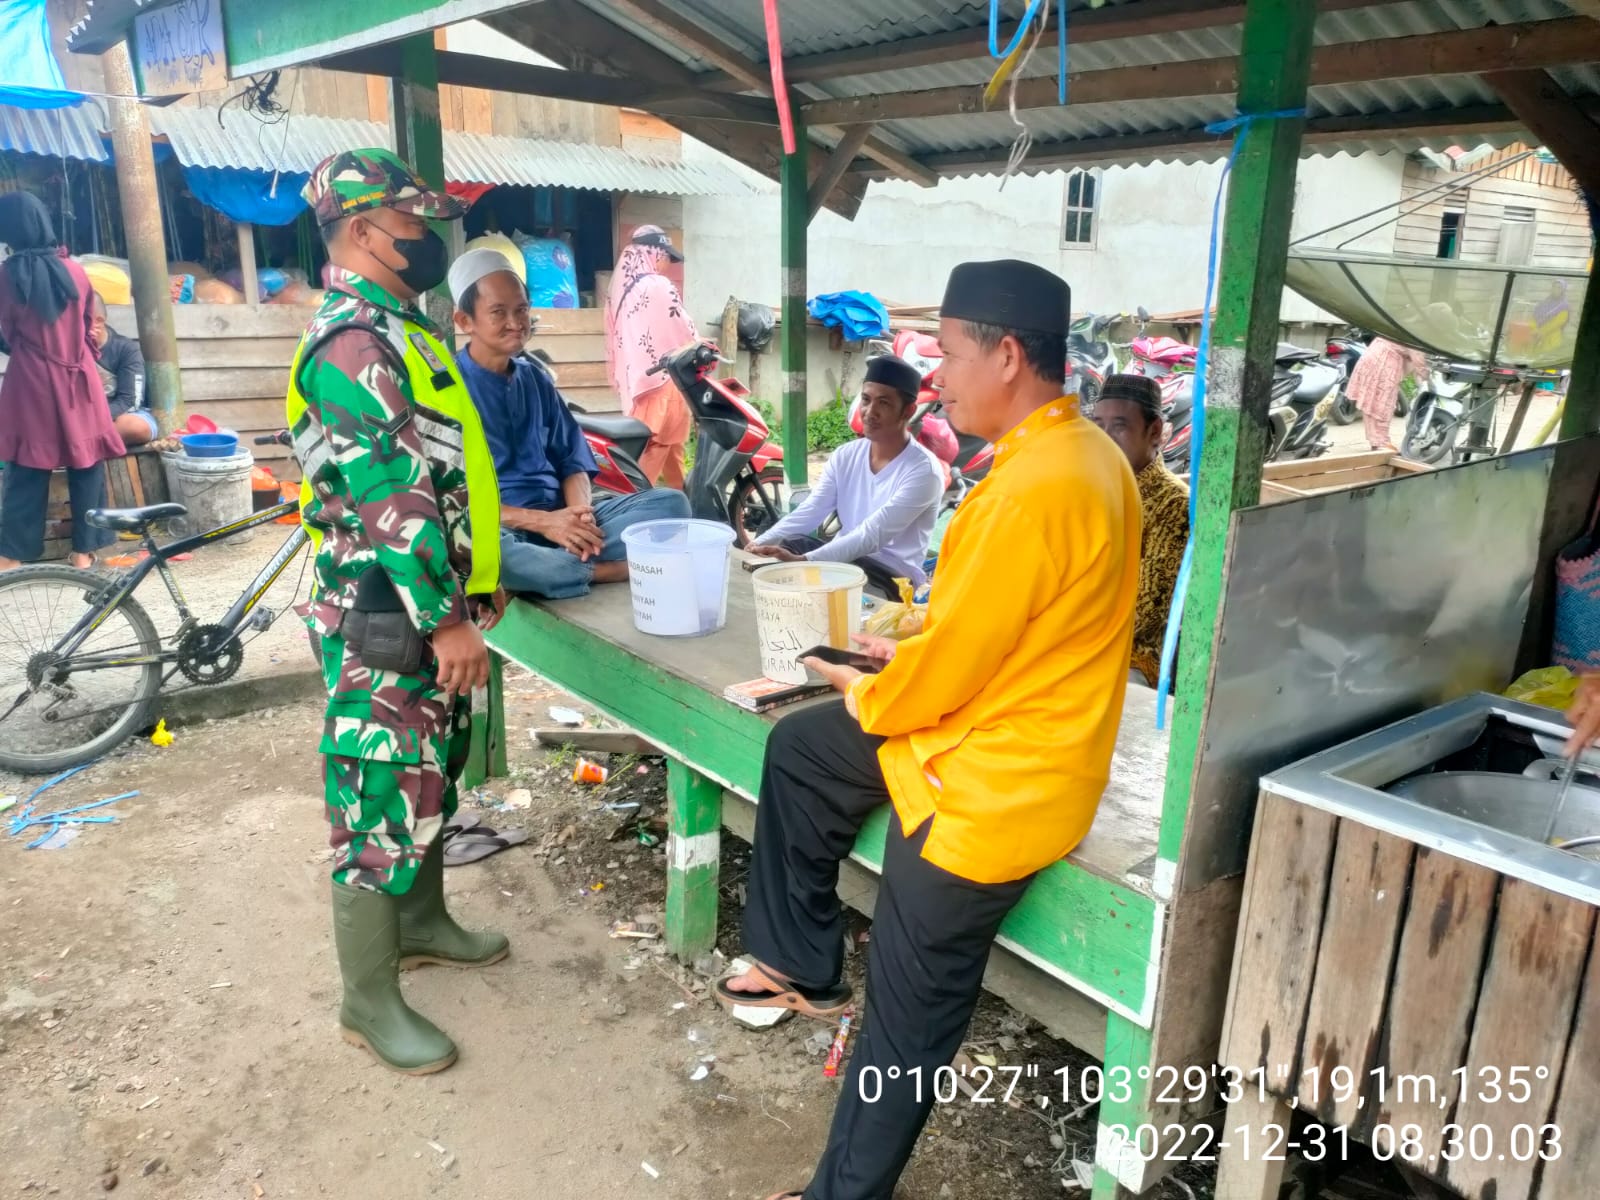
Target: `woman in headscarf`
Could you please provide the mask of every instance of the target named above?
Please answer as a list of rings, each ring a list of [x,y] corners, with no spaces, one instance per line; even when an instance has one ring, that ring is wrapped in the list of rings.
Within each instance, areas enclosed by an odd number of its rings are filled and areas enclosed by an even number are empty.
[[[110,542],[112,536],[85,523],[85,512],[105,504],[105,460],[123,455],[124,445],[115,430],[96,367],[98,353],[91,336],[91,286],[83,270],[58,243],[45,204],[27,192],[0,195],[0,240],[11,252],[0,267],[0,334],[10,358],[0,387],[0,462],[6,463],[0,500],[0,571],[42,557],[50,471],[67,468],[72,518],[72,565],[92,567],[95,551]]]
[[[621,399],[623,412],[650,426],[652,436],[638,463],[653,486],[664,471],[667,487],[684,488],[685,449],[692,421],[686,400],[665,374],[648,374],[664,356],[694,340],[698,333],[675,286],[660,271],[668,261],[681,262],[683,257],[659,227],[648,225],[637,228],[621,255],[611,281],[606,311],[607,359],[611,384]]]
[[[1371,450],[1395,449],[1390,432],[1392,421],[1404,378],[1417,378],[1426,374],[1427,362],[1422,352],[1376,336],[1361,356],[1347,384],[1346,393],[1364,418],[1364,431]]]

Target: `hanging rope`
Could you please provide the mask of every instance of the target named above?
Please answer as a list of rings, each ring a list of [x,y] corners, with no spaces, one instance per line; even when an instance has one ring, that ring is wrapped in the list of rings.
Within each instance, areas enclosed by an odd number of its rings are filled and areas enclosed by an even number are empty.
[[[1189,533],[1174,589],[1163,645],[1157,692],[1156,729],[1165,730],[1166,708],[1184,606],[1192,572],[1201,463],[1205,432],[1205,404],[1215,290],[1220,250],[1222,206],[1228,180],[1249,129],[1257,121],[1305,117],[1306,109],[1299,108],[1256,114],[1243,114],[1206,126],[1206,132],[1218,135],[1234,132],[1234,139],[1220,176],[1214,202],[1208,250],[1208,269],[1193,392],[1189,508]]]

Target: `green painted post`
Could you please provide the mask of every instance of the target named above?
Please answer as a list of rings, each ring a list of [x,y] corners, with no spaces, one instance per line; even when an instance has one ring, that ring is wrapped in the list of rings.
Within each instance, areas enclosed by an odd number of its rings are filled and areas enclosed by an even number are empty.
[[[781,358],[784,380],[782,441],[787,481],[791,489],[805,487],[808,481],[807,460],[807,233],[809,220],[807,159],[808,145],[804,129],[796,115],[796,154],[784,156],[780,171],[782,219],[781,258],[783,281],[781,311]]]
[[[1158,846],[1159,860],[1175,870],[1188,816],[1192,774],[1200,753],[1214,639],[1218,635],[1228,535],[1233,510],[1258,504],[1279,313],[1304,119],[1279,117],[1248,125],[1229,183],[1207,381],[1205,430],[1197,498],[1192,571],[1184,614],[1176,703]],[[1316,6],[1303,0],[1248,0],[1239,67],[1238,111],[1245,115],[1303,108],[1305,103]]]
[[[1152,1123],[1150,1102],[1151,1079],[1140,1079],[1140,1070],[1151,1071],[1152,1032],[1111,1011],[1108,1015],[1103,1067],[1106,1086],[1098,1113],[1094,1179],[1091,1200],[1116,1200],[1145,1191],[1145,1172],[1151,1169],[1140,1153],[1135,1139],[1140,1126]],[[1120,1130],[1126,1129],[1131,1137],[1120,1137]]]
[[[669,816],[666,932],[668,951],[687,964],[714,948],[716,942],[722,794],[720,786],[675,759],[668,758],[668,794]]]
[[[427,183],[441,189],[446,185],[443,139],[438,90],[438,65],[432,33],[412,35],[400,41],[400,75],[389,80],[390,124],[394,150]],[[452,331],[452,307],[446,287],[442,284],[425,300],[426,312],[442,330]],[[443,224],[435,224],[435,230],[449,242],[454,231]]]
[[[1577,334],[1567,396],[1564,402],[1559,439],[1564,440],[1585,436],[1600,430],[1600,275],[1591,274]]]

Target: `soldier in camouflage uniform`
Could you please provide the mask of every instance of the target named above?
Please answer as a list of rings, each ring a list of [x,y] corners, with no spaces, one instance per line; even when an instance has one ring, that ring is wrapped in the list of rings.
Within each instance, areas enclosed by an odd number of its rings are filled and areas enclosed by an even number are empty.
[[[471,967],[499,961],[509,950],[503,934],[465,932],[444,907],[442,829],[457,804],[456,781],[466,758],[470,693],[487,680],[488,658],[481,634],[504,610],[498,584],[498,493],[488,446],[449,349],[414,301],[445,278],[446,247],[425,221],[460,218],[466,205],[428,187],[387,149],[364,149],[338,154],[318,165],[304,191],[329,247],[328,294],[301,340],[291,372],[287,414],[303,475],[302,518],[316,545],[314,592],[302,610],[320,651],[329,698],[322,740],[326,810],[332,831],[335,939],[345,991],[340,1017],[344,1036],[398,1071],[421,1074],[451,1066],[457,1050],[446,1034],[407,1006],[398,987],[398,969],[426,962]]]

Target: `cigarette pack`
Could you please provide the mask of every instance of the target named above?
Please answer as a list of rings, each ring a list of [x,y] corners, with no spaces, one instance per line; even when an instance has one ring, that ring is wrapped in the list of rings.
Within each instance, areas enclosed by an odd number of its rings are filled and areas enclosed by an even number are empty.
[[[728,686],[724,692],[724,698],[744,709],[758,713],[826,694],[833,689],[825,682],[810,682],[798,685],[763,677],[753,680]]]

